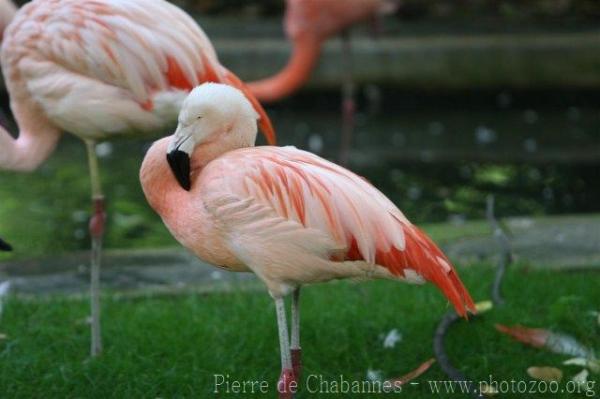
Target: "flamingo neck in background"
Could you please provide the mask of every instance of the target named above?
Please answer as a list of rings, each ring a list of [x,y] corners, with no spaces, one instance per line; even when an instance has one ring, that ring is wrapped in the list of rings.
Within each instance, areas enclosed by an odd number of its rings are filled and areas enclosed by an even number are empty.
[[[0,127],[0,169],[19,171],[31,171],[37,168],[41,163],[47,159],[54,149],[61,135],[60,130],[47,119],[41,109],[30,100],[26,98],[19,98],[21,99],[11,101],[11,107],[19,128],[18,136],[15,140],[3,127]]]
[[[272,102],[281,99],[290,95],[297,90],[308,81],[311,73],[315,66],[320,54],[322,44],[322,40],[315,36],[307,34],[308,35],[302,35],[295,39],[291,57],[284,69],[272,77],[249,83],[248,86],[253,94],[257,97],[259,101]]]

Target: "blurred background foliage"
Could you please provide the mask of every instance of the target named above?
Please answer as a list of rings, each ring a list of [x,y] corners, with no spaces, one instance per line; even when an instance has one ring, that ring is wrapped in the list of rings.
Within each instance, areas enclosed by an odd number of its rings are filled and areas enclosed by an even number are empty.
[[[488,17],[509,20],[529,20],[533,19],[546,20],[564,19],[591,20],[600,17],[600,5],[598,1],[592,0],[402,0],[396,16],[405,20],[430,19],[458,19],[468,17],[484,18]],[[233,14],[237,15],[268,16],[280,15],[284,9],[284,2],[280,0],[264,0],[252,2],[245,0],[204,0],[200,2],[193,0],[176,0],[172,2],[191,11],[210,15]]]
[[[531,91],[503,85],[452,90],[360,83],[357,88],[358,104],[357,124],[350,167],[381,189],[416,223],[437,222],[459,223],[484,217],[485,199],[490,192],[497,197],[497,213],[502,216],[527,216],[600,212],[600,153],[594,156],[594,151],[600,148],[600,90],[586,86],[586,75],[578,86],[537,88]],[[83,144],[66,134],[57,151],[40,170],[32,174],[0,173],[0,234],[16,246],[15,254],[0,254],[0,259],[34,256],[88,248],[89,184]],[[388,18],[392,27],[387,37],[409,37],[416,32],[431,32],[442,37],[456,30],[472,29],[474,38],[482,32],[537,29],[550,36],[557,31],[587,29],[597,33],[600,20],[600,0],[403,0],[396,14]],[[107,246],[111,248],[155,247],[175,244],[160,220],[149,208],[142,194],[138,179],[139,166],[152,137],[145,139],[127,139],[100,145],[102,176],[109,206]],[[337,160],[341,117],[339,89],[313,87],[301,91],[289,99],[266,107],[277,129],[280,143],[307,149],[333,160]],[[239,33],[256,28],[259,33],[282,41],[281,18],[284,8],[283,0],[178,0],[173,2],[191,12],[205,28],[218,53],[222,54],[222,44],[232,39],[254,40]],[[4,93],[0,99],[6,118],[10,120],[7,97]],[[340,59],[326,61],[339,70]],[[446,76],[469,72],[449,70]],[[530,74],[543,73],[543,69],[532,69]],[[234,71],[244,77],[244,69]],[[431,54],[423,53],[425,63]]]

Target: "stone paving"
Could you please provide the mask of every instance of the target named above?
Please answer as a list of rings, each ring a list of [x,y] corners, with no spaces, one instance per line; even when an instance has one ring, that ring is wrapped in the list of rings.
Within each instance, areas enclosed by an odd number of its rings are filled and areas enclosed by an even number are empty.
[[[220,270],[201,262],[181,248],[120,251],[107,251],[102,271],[102,284],[104,290],[124,292],[175,292],[183,290],[209,290],[225,288],[233,282],[238,283],[255,282],[255,277],[249,273],[232,273]],[[505,223],[509,230],[511,244],[518,259],[534,266],[562,269],[595,268],[600,271],[600,215],[535,219],[531,218],[508,218]],[[58,293],[71,294],[85,293],[88,288],[88,254],[83,252],[56,257],[15,261],[0,263],[0,280],[10,280],[13,292],[32,295],[38,295]],[[498,247],[491,234],[477,237],[464,237],[451,240],[443,245],[445,251],[455,263],[466,264],[483,261],[494,262],[498,254]]]

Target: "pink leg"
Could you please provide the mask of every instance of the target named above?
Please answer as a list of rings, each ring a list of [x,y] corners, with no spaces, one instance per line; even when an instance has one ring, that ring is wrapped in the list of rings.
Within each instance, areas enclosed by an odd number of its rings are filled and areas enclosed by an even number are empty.
[[[92,242],[91,257],[90,295],[91,299],[91,357],[99,356],[102,350],[102,345],[100,321],[100,270],[103,238],[105,229],[106,214],[105,211],[105,201],[101,189],[98,164],[95,149],[95,143],[92,141],[86,141],[86,145],[88,152],[92,190],[92,198],[94,211],[89,224],[89,229]]]
[[[91,298],[91,355],[94,357],[99,355],[102,350],[102,344],[100,322],[100,298],[99,294],[100,276],[100,270],[102,246],[106,217],[105,208],[105,202],[103,197],[97,197],[93,199],[94,207],[94,213],[90,221],[90,233],[92,240],[91,284],[90,288]]]
[[[291,368],[287,369],[282,369],[280,377],[277,387],[279,395],[278,394],[279,399],[293,399],[294,395],[296,391],[296,381],[293,370]]]
[[[352,58],[351,43],[349,31],[345,30],[342,34],[342,56],[344,67],[344,71],[342,91],[342,128],[340,146],[339,163],[343,166],[347,166],[349,159],[349,154],[352,144],[352,138],[354,129],[355,111],[356,107],[355,102],[355,87],[353,78],[352,63]]]
[[[280,399],[292,399],[297,389],[297,384],[292,366],[290,353],[289,340],[285,310],[284,298],[275,298],[279,335],[281,354],[282,371],[277,386]]]
[[[104,235],[105,229],[106,214],[105,209],[105,201],[104,197],[100,196],[93,199],[93,204],[94,212],[90,220],[89,230],[92,238],[98,238],[102,239]]]
[[[292,299],[292,310],[291,314],[292,318],[291,347],[291,358],[292,366],[296,380],[300,381],[302,370],[301,354],[302,352],[300,344],[300,308],[299,304],[300,290],[300,286],[293,292]]]
[[[383,31],[382,20],[382,16],[379,14],[375,14],[369,19],[370,25],[370,32],[372,37],[376,39],[380,37]]]

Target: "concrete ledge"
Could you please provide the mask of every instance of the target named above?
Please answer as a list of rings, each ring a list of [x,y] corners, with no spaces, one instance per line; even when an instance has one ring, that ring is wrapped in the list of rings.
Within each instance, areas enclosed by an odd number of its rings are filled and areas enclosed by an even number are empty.
[[[353,40],[354,58],[354,75],[359,83],[383,84],[409,88],[454,89],[509,87],[524,89],[555,88],[600,88],[600,29],[574,33],[529,33],[402,37],[389,37],[378,39],[359,37]],[[218,38],[213,41],[222,63],[246,80],[253,80],[272,75],[285,65],[290,53],[290,45],[283,39],[244,39]],[[339,40],[332,40],[326,45],[317,69],[314,73],[308,87],[313,88],[332,88],[340,85],[341,47]]]
[[[111,250],[105,252],[102,269],[102,290],[130,294],[200,292],[226,289],[243,286],[249,289],[265,289],[253,274],[222,271],[199,260],[180,247],[157,249]],[[572,270],[587,269],[600,270],[600,214],[533,218],[508,218],[504,220],[510,231],[510,242],[515,254],[521,262],[537,267]],[[87,292],[89,284],[89,253],[84,251],[57,256],[0,262],[0,281],[10,280],[13,293],[38,296],[50,294],[81,294]],[[465,265],[475,262],[496,262],[499,252],[495,240],[491,235],[486,221],[475,221],[457,225],[443,224],[428,226],[427,230],[436,230],[436,237],[448,237],[437,241],[443,241],[442,248],[453,261]]]

